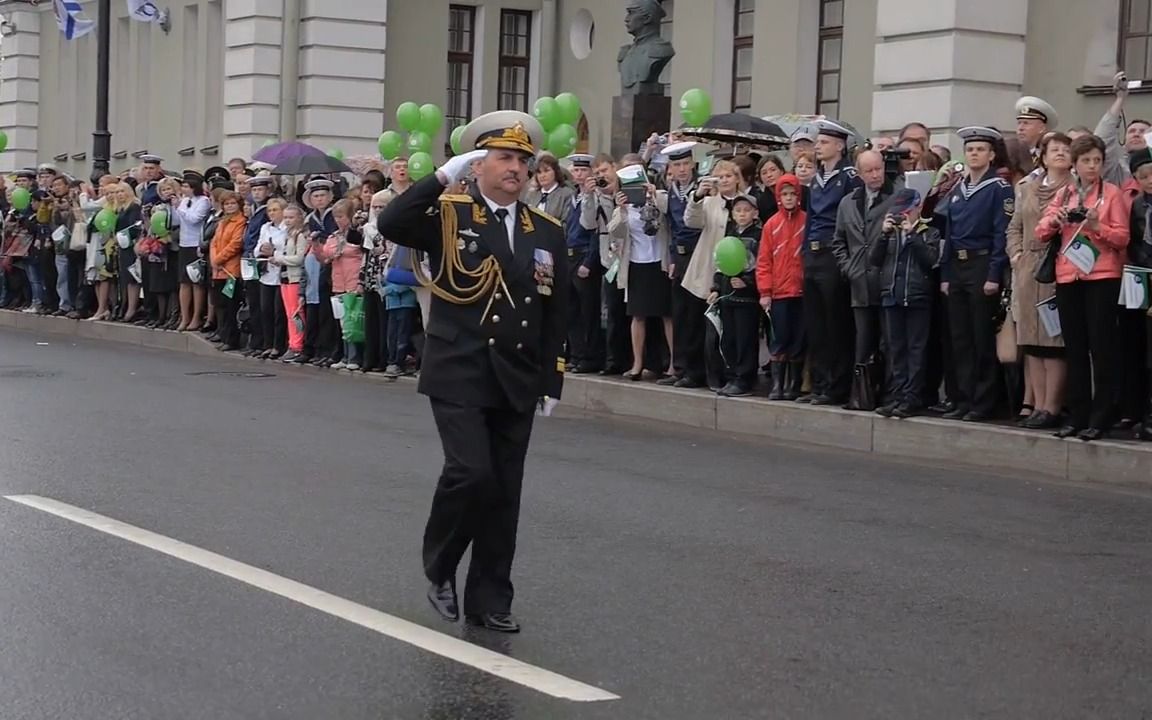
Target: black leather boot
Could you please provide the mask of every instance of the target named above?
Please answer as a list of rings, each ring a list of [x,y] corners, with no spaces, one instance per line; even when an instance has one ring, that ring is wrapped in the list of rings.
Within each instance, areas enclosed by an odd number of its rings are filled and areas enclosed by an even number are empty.
[[[770,363],[770,371],[772,383],[768,398],[770,400],[777,401],[785,399],[784,385],[787,366],[782,362],[774,361]]]
[[[801,396],[801,390],[803,382],[803,377],[804,361],[792,361],[787,363],[787,371],[784,390],[783,400],[794,401]]]

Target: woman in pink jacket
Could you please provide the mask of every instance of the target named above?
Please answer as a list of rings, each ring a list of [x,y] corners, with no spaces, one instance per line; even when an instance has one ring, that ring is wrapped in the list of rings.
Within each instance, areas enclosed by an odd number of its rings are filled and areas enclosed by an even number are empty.
[[[328,238],[319,257],[321,262],[332,265],[332,298],[348,293],[363,294],[361,274],[365,259],[363,248],[363,234],[351,225],[354,212],[352,201],[340,200],[333,208],[332,214],[337,226],[337,231]],[[332,369],[345,369],[356,371],[360,369],[360,360],[363,350],[361,343],[352,343],[344,341],[344,361],[332,365]]]
[[[1118,300],[1129,235],[1127,202],[1120,188],[1102,179],[1105,146],[1099,138],[1089,135],[1075,139],[1070,148],[1079,189],[1071,187],[1057,193],[1035,230],[1035,237],[1044,242],[1060,242],[1060,251],[1056,263],[1056,297],[1068,364],[1067,393],[1070,415],[1066,424],[1054,435],[1064,438],[1075,435],[1086,442],[1106,437],[1118,388],[1118,353],[1117,334]]]

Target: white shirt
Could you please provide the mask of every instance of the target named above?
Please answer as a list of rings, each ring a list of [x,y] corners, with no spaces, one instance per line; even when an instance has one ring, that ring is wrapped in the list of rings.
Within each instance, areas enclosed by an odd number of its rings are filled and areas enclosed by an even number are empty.
[[[537,204],[537,208],[544,211],[546,208],[547,196],[556,191],[559,187],[557,183],[546,189],[540,189],[541,197]]]
[[[276,225],[269,222],[262,226],[256,248],[256,257],[261,257],[260,250],[266,245],[270,244],[274,250],[273,255],[284,252],[286,245],[287,232],[284,224]],[[270,262],[259,263],[264,270],[259,279],[261,284],[273,286],[280,285],[281,267]]]
[[[641,218],[641,211],[629,205],[627,209],[631,244],[630,251],[630,263],[640,264],[659,263],[661,259],[657,246],[659,240],[657,235],[647,235],[644,231],[644,222]]]
[[[211,200],[205,196],[196,196],[182,198],[176,208],[176,215],[179,220],[180,227],[179,246],[185,248],[199,247],[207,220],[212,210]]]
[[[516,218],[517,203],[514,202],[506,206],[500,205],[486,196],[482,196],[495,217],[496,211],[502,208],[508,211],[504,221],[510,252],[514,253],[514,230]]]

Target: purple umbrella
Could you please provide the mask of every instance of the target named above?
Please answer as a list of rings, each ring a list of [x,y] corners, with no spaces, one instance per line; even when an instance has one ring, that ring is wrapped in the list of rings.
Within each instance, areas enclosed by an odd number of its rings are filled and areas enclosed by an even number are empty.
[[[280,165],[293,160],[308,157],[326,157],[327,153],[317,147],[301,142],[285,142],[271,145],[258,150],[253,156],[253,160],[275,165]]]

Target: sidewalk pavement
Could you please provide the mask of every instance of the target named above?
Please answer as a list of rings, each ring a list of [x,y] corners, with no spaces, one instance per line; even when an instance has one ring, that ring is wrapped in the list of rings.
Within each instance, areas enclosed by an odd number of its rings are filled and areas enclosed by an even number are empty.
[[[751,398],[722,398],[706,392],[660,387],[652,384],[568,375],[565,380],[563,409],[630,417],[769,439],[776,442],[863,452],[938,465],[960,466],[986,472],[1024,475],[1076,482],[1099,483],[1145,490],[1152,489],[1152,443],[1112,440],[1088,443],[1077,440],[1058,440],[1045,433],[997,425],[963,423],[927,417],[904,420],[887,419],[868,413]],[[198,334],[169,332],[115,323],[78,321],[0,310],[0,327],[125,343],[131,345],[212,356],[220,353]]]

